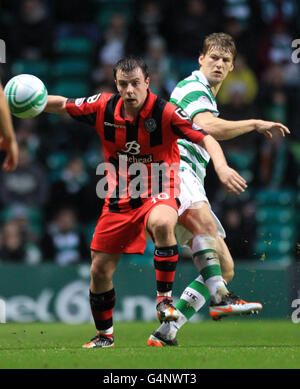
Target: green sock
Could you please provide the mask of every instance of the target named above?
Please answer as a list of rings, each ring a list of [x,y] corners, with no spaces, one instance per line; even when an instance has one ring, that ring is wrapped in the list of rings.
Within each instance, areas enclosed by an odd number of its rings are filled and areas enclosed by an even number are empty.
[[[176,309],[182,313],[187,320],[188,320],[197,312],[203,307],[205,303],[209,300],[210,296],[208,288],[204,285],[202,276],[198,276],[195,280],[186,287],[181,296],[179,301],[176,305]]]
[[[198,235],[193,238],[193,248],[192,246],[193,256],[194,260],[206,286],[209,290],[209,292],[213,302],[218,303],[222,300],[223,296],[227,294],[228,292],[223,279],[220,265],[218,255],[216,248],[216,240],[213,236],[207,235]]]
[[[177,331],[198,311],[203,307],[205,303],[209,300],[210,296],[209,291],[205,285],[204,285],[202,276],[200,274],[196,279],[187,286],[183,292],[178,303],[176,304],[176,308],[179,313],[179,317],[176,321],[172,321],[168,323],[164,322],[157,330],[159,332],[164,335],[168,339],[172,339],[176,338]]]

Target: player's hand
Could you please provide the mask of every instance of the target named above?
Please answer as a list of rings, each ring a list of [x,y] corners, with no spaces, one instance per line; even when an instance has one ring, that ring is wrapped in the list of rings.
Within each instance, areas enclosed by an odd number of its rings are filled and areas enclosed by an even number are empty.
[[[18,145],[15,139],[12,140],[8,142],[2,137],[0,137],[0,150],[5,150],[6,152],[6,156],[2,166],[2,170],[6,172],[10,172],[16,169],[18,162],[19,153],[18,149]]]
[[[272,131],[279,131],[279,132],[283,137],[287,134],[291,134],[288,128],[287,127],[280,123],[272,122],[261,120],[256,120],[255,128],[257,132],[266,136],[267,137],[272,138]]]
[[[244,178],[239,175],[235,170],[231,168],[227,165],[222,165],[224,166],[219,167],[217,171],[218,176],[223,185],[225,186],[228,192],[231,192],[237,194],[237,195],[243,192],[244,192],[247,187],[247,184]]]

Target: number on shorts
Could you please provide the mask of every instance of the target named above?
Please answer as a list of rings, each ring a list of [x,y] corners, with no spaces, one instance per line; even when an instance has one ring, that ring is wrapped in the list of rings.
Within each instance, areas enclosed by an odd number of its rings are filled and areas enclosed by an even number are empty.
[[[151,202],[155,203],[159,200],[166,200],[170,198],[170,197],[167,193],[163,192],[155,196],[153,196]]]

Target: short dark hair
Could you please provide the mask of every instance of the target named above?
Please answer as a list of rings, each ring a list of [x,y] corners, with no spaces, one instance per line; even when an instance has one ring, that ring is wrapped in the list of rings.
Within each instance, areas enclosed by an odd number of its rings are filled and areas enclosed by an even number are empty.
[[[233,38],[228,34],[221,32],[217,33],[213,33],[207,36],[206,37],[204,41],[202,52],[203,55],[205,55],[213,48],[217,48],[223,51],[231,53],[234,61],[236,56],[237,52],[236,46]]]
[[[116,79],[116,74],[118,70],[119,70],[126,73],[130,72],[137,68],[141,68],[142,71],[144,75],[145,79],[149,77],[149,72],[147,64],[139,57],[131,55],[130,55],[121,59],[115,64],[113,69],[114,79]]]

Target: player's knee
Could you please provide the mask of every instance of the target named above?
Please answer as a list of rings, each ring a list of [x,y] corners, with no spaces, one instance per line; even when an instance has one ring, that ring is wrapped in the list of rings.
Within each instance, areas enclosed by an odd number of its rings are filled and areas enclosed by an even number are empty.
[[[90,270],[92,280],[97,283],[105,282],[113,280],[112,279],[113,273],[113,269],[106,263],[104,262],[96,255],[92,253],[92,262]]]
[[[167,240],[170,236],[174,234],[174,227],[172,223],[166,218],[162,218],[160,219],[155,221],[152,226],[152,231],[151,231],[154,237],[155,238],[159,238],[159,240]]]
[[[104,270],[105,269],[103,269],[95,263],[92,263],[90,271],[91,275],[91,279],[95,282],[100,283],[98,282],[105,281],[108,277],[108,276]]]

